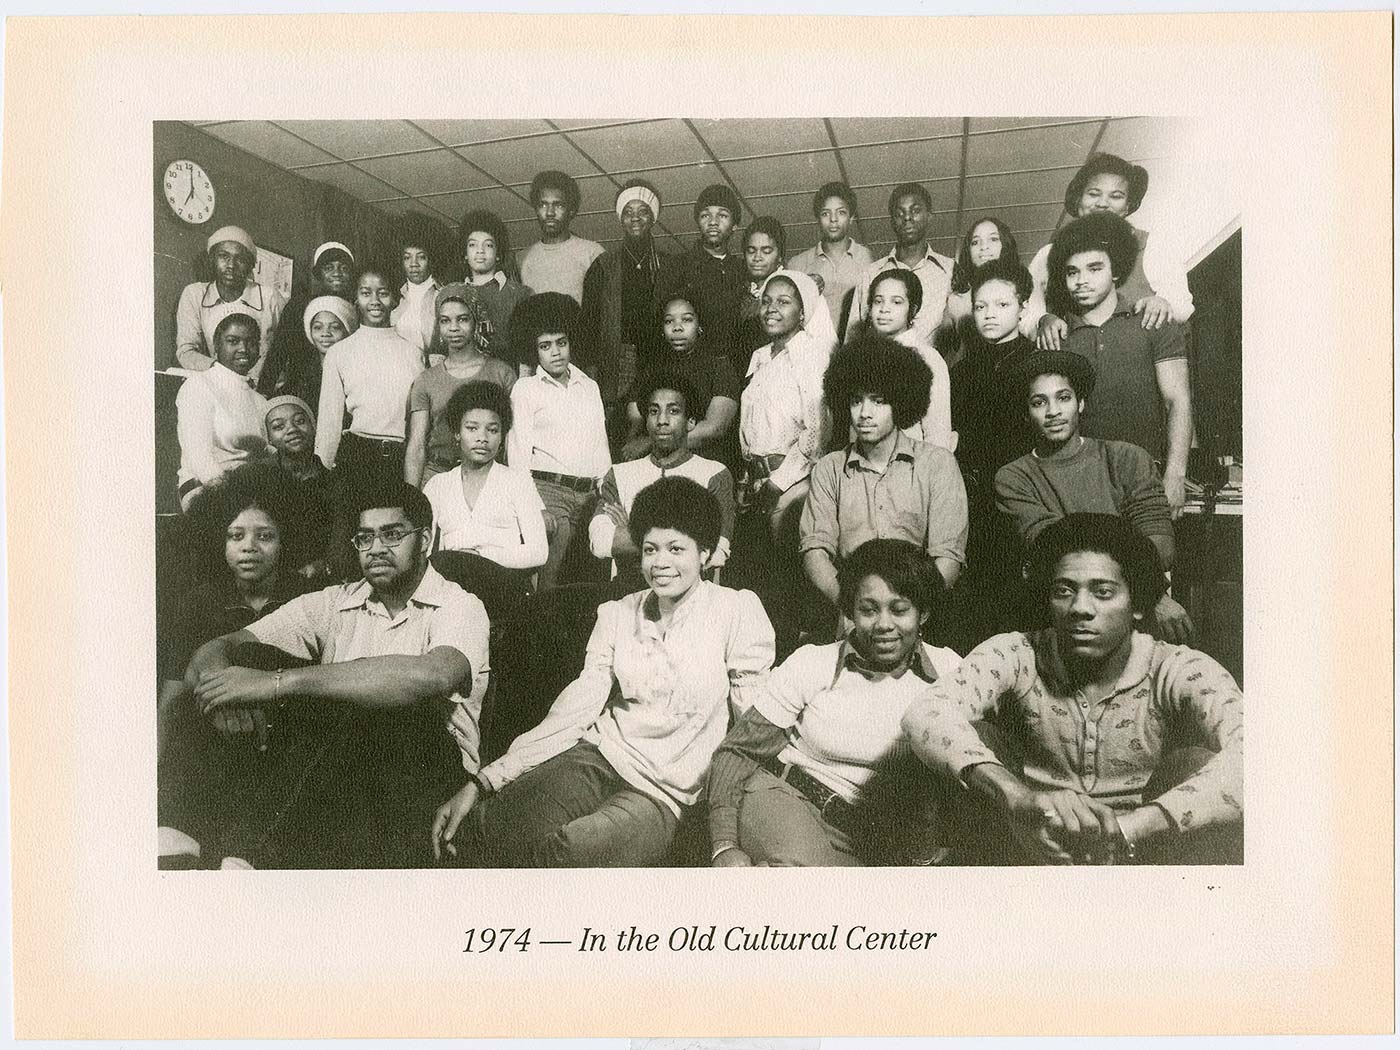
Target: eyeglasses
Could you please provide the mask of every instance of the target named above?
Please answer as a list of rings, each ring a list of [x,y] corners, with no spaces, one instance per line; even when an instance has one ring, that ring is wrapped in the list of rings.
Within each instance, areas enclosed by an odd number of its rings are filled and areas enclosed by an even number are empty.
[[[403,543],[409,536],[422,530],[418,528],[407,528],[400,526],[389,526],[375,531],[367,530],[355,532],[350,540],[358,551],[367,551],[371,549],[378,538],[386,548],[394,548]]]

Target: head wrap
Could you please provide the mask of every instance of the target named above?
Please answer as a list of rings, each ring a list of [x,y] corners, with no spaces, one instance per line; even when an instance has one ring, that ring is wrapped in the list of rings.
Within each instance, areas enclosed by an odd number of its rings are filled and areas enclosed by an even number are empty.
[[[313,253],[311,265],[313,270],[317,267],[323,255],[331,251],[343,252],[350,262],[354,262],[354,256],[349,247],[340,242],[328,241],[317,247]]]
[[[333,295],[324,295],[312,299],[303,312],[303,327],[308,343],[312,341],[311,328],[312,322],[316,315],[322,312],[329,312],[338,318],[345,327],[347,335],[354,332],[359,326],[358,316],[354,307],[341,297]]]
[[[737,196],[732,188],[725,184],[714,184],[704,188],[694,206],[694,216],[697,220],[700,213],[709,207],[716,206],[723,207],[730,211],[736,226],[742,222],[742,207]]]
[[[287,405],[294,405],[304,410],[314,427],[315,421],[315,414],[307,403],[299,397],[289,394],[283,394],[268,399],[267,406],[264,416],[264,423],[266,427],[266,419],[274,409]]]
[[[774,280],[781,278],[790,282],[797,288],[803,307],[803,317],[802,328],[818,342],[824,351],[830,352],[837,344],[836,334],[827,304],[812,278],[801,272],[780,268],[767,278],[760,293]]]
[[[434,301],[433,328],[430,349],[434,352],[444,352],[438,331],[437,318],[443,305],[448,302],[456,301],[465,305],[474,323],[474,337],[482,351],[487,347],[488,335],[485,324],[487,316],[479,294],[473,286],[460,282],[454,282],[445,285],[437,291]]]
[[[615,210],[618,217],[620,219],[627,204],[633,201],[640,201],[649,207],[654,219],[659,218],[660,212],[660,201],[656,194],[645,186],[630,186],[619,191],[615,204]]]
[[[217,244],[223,242],[233,242],[239,244],[245,248],[251,257],[256,258],[256,247],[251,235],[241,228],[233,225],[227,225],[216,230],[207,238],[206,249],[211,249]]]

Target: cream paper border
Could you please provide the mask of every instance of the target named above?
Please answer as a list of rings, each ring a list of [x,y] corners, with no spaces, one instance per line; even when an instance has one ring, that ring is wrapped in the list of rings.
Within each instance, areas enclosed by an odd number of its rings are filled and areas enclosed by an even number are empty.
[[[10,20],[7,25],[3,223],[10,614],[10,710],[16,1033],[25,1037],[1003,1034],[1384,1031],[1392,1020],[1392,792],[1390,19],[1375,15],[939,19],[411,16],[407,15]],[[1206,156],[1242,166],[1245,180],[1245,443],[1249,473],[1245,621],[1248,673],[1247,864],[1241,869],[498,872],[159,874],[154,870],[151,297],[152,120],[236,117],[976,115],[1050,112],[1181,115],[1205,121]],[[661,932],[687,924],[937,930],[934,950],[900,953],[578,955],[562,947],[488,958],[459,952],[465,928],[529,924],[540,938],[632,924]]]

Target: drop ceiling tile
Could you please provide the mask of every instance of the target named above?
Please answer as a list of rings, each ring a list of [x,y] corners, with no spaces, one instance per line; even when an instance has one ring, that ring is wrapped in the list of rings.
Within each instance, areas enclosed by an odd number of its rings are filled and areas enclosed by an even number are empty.
[[[407,214],[426,211],[427,205],[423,202],[413,197],[406,197],[389,200],[379,200],[371,202],[374,208],[396,217],[401,217]]]
[[[960,140],[909,143],[842,149],[841,155],[853,185],[891,185],[906,181],[923,181],[944,177],[952,177],[958,175],[961,153]]]
[[[813,118],[791,119],[746,119],[694,120],[694,125],[701,136],[721,160],[738,157],[762,156],[794,150],[830,148],[831,143],[822,120]]]
[[[1040,204],[1015,207],[1001,207],[996,210],[996,215],[1010,226],[1013,232],[1018,235],[1023,231],[1032,231],[1053,228],[1063,210],[1062,201],[1049,204]],[[979,217],[968,215],[965,220],[965,228]]]
[[[806,222],[811,222],[815,228],[815,221],[811,212],[811,195],[803,193],[754,199],[750,200],[756,215],[766,215],[775,218],[787,227]]]
[[[612,215],[618,187],[612,178],[602,174],[594,176],[585,176],[577,179],[581,200],[580,213],[605,212]]]
[[[383,179],[408,194],[428,193],[479,188],[495,184],[491,180],[469,165],[456,153],[446,148],[435,151],[359,161],[359,166],[364,170]]]
[[[829,152],[752,160],[728,161],[722,165],[742,194],[763,194],[805,189],[813,191],[826,182],[840,179],[841,175],[834,152]]]
[[[970,131],[974,133],[996,130],[1036,126],[1046,124],[1067,123],[1087,119],[1082,117],[1022,117],[1014,118],[992,117],[971,117],[970,122]]]
[[[559,134],[506,142],[478,144],[459,148],[457,152],[495,178],[508,185],[528,185],[537,173],[544,170],[559,170],[574,176],[596,172],[596,168]]]
[[[660,164],[683,163],[689,161],[703,161],[706,156],[698,140],[680,120],[662,120],[653,122],[621,125],[588,131],[573,131],[569,137],[603,169],[610,172],[631,172]]]
[[[527,203],[511,191],[500,187],[494,187],[427,198],[436,209],[454,217],[454,222],[458,221],[468,210],[483,209],[493,212],[504,221],[524,219],[533,222],[533,215]]]
[[[425,119],[412,122],[448,147],[550,132],[550,127],[545,121],[532,119],[518,120],[453,120]]]
[[[663,205],[659,223],[672,233],[684,239],[697,232],[693,216],[693,204],[688,203],[671,206]]]
[[[843,149],[847,146],[884,142],[894,142],[906,139],[942,136],[961,136],[962,118],[860,118],[833,118],[831,122],[838,143]]]
[[[1167,153],[1169,144],[1167,122],[1146,118],[1121,118],[1111,121],[1098,147],[1098,151],[1113,153],[1129,159],[1136,159]]]
[[[281,127],[340,158],[349,160],[431,147],[437,144],[404,120],[290,120],[278,122]]]
[[[968,174],[1007,172],[1061,165],[1077,165],[1086,158],[1098,132],[1098,124],[1081,124],[1063,127],[1016,130],[994,135],[970,137],[967,164]]]
[[[1022,261],[1028,264],[1035,254],[1050,241],[1052,233],[1048,231],[1041,231],[1019,235],[1017,239]]]
[[[267,121],[228,121],[205,126],[204,130],[217,138],[281,167],[287,168],[330,161],[336,158],[322,150],[303,141]]]
[[[705,187],[723,181],[718,168],[713,164],[701,163],[687,166],[657,170],[642,170],[629,173],[626,178],[635,177],[645,179],[658,189],[664,213],[670,204],[684,205],[684,227],[688,229],[693,226],[692,207]],[[619,181],[626,181],[620,175]]]
[[[321,167],[301,169],[298,174],[315,181],[335,186],[362,200],[378,200],[394,195],[394,188],[386,186],[379,181],[347,164],[337,164]]]
[[[615,125],[640,122],[634,119],[630,119],[614,117],[590,117],[588,118],[551,118],[551,122],[560,129],[569,130],[580,128]]]
[[[1065,166],[1045,171],[993,176],[969,177],[965,182],[964,213],[991,210],[1027,202],[1062,201],[1065,188],[1080,164],[1077,160]]]

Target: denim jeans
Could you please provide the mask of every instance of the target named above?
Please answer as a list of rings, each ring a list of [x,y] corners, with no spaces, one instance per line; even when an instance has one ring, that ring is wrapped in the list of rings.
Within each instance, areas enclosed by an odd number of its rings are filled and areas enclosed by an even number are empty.
[[[475,809],[474,843],[467,845],[475,863],[496,867],[639,867],[659,863],[668,851],[679,819],[664,803],[636,789],[621,778],[593,744],[582,741],[520,777]]]

